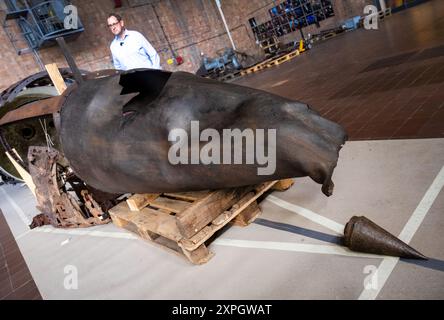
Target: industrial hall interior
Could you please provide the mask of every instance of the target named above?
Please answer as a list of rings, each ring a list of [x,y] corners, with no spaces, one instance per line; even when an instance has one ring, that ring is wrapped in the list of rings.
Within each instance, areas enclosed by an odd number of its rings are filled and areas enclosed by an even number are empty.
[[[230,308],[231,314],[273,314],[274,300],[444,300],[444,0],[0,0],[0,301],[19,300],[187,300],[190,307],[178,303],[165,314],[208,316],[218,311],[198,306],[200,301],[238,300]]]

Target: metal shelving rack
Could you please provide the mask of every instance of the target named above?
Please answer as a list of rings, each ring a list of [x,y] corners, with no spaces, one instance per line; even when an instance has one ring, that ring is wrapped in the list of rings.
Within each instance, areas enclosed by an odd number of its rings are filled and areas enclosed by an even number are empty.
[[[253,32],[258,42],[264,41],[273,37],[281,37],[287,34],[301,29],[312,24],[319,24],[319,22],[328,18],[334,16],[333,6],[330,0],[286,0],[269,10],[270,20],[258,25],[255,18],[251,18],[249,21]]]
[[[77,29],[65,29],[64,24],[65,15],[64,8],[71,3],[65,0],[54,0],[50,1],[32,0],[4,0],[7,8],[7,11],[3,23],[3,27],[18,55],[38,50],[43,47],[55,44],[55,39],[60,36],[67,37],[72,37],[78,35],[85,30],[79,20]],[[16,26],[12,23],[14,20],[17,24]],[[26,45],[23,45],[23,39],[25,40]]]

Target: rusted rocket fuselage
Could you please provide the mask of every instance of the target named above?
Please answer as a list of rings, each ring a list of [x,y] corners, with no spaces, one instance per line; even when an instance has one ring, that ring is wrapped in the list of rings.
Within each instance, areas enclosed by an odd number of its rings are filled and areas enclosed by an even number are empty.
[[[339,125],[321,117],[307,105],[262,91],[202,78],[183,72],[172,73],[154,70],[139,70],[113,76],[85,81],[72,91],[62,107],[60,137],[63,151],[75,173],[94,188],[111,193],[138,193],[177,192],[225,188],[256,184],[265,181],[296,177],[310,176],[313,180],[322,185],[322,191],[327,195],[331,195],[333,188],[331,177],[336,166],[340,149],[347,139],[344,129]],[[200,132],[210,128],[213,134],[219,133],[222,138],[226,129],[249,130],[254,133],[255,141],[259,141],[258,130],[264,130],[266,138],[263,155],[275,152],[275,169],[272,174],[258,175],[258,169],[266,166],[258,161],[247,163],[246,159],[251,150],[242,142],[242,165],[223,161],[225,150],[220,142],[220,163],[205,164],[201,159],[192,159],[196,154],[193,127],[198,122]],[[177,151],[177,140],[171,140],[171,133],[179,129],[191,140],[185,146],[181,144],[181,151],[187,150],[188,164],[181,163],[177,164],[171,161],[172,148]],[[199,153],[215,139],[198,141]],[[275,144],[267,133],[275,130]]]

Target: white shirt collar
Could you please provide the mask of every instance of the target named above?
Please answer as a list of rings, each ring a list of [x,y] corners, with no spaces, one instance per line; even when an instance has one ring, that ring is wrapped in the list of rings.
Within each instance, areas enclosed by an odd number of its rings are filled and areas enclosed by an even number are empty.
[[[115,40],[118,41],[124,41],[125,39],[129,34],[127,29],[124,30],[124,36],[122,40],[118,35],[116,37],[115,35]]]

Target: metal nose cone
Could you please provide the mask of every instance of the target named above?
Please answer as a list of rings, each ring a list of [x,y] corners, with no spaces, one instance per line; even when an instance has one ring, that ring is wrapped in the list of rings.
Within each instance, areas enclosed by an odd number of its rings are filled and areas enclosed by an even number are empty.
[[[399,257],[403,258],[428,260],[429,259],[411,247],[365,217],[361,217],[353,216],[345,227],[344,234],[344,241],[346,246],[353,251]]]

